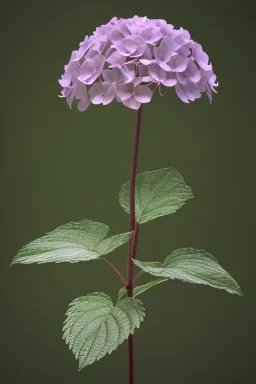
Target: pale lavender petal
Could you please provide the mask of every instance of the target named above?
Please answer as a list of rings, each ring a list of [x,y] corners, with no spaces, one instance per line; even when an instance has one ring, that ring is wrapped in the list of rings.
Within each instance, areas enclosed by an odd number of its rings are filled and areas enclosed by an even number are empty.
[[[186,83],[188,79],[195,83],[196,83],[201,79],[201,75],[200,71],[194,61],[190,60],[188,63],[186,70],[183,72],[177,72],[177,78],[180,83],[185,84],[187,84]]]
[[[201,93],[198,88],[196,84],[189,80],[188,80],[186,85],[185,87],[188,97],[191,101],[197,99],[201,97]]]
[[[175,38],[175,42],[179,45],[181,46],[184,45],[189,42],[191,38],[189,32],[187,30],[183,30],[183,28],[181,28],[181,33],[176,36]]]
[[[66,87],[70,85],[71,81],[72,75],[73,72],[78,70],[79,68],[79,64],[76,62],[69,62],[69,64],[64,67],[65,71],[65,73],[64,73],[59,81],[59,82],[62,87]]]
[[[187,57],[191,56],[191,50],[187,47],[184,46],[180,47],[177,51],[177,53],[183,57],[184,58],[189,58]]]
[[[134,57],[136,58],[142,56],[146,48],[146,43],[142,43],[144,44],[139,45],[135,51],[136,52],[131,53],[130,56],[130,57]]]
[[[147,59],[140,59],[140,62],[145,65],[154,64],[152,63],[156,63],[158,62],[154,59],[149,59],[151,60]]]
[[[107,41],[108,40],[106,36],[101,36],[96,40],[94,41],[92,45],[92,49],[98,51],[100,53],[102,52],[106,45]]]
[[[103,69],[105,61],[105,57],[102,55],[100,54],[96,57],[95,57],[94,61],[89,62],[92,68],[93,68],[92,74],[89,78],[85,78],[83,79],[80,75],[79,77],[85,84],[90,85],[94,83],[97,80]]]
[[[212,90],[208,84],[207,82],[206,84],[206,88],[205,88],[207,96],[211,105],[212,102]]]
[[[74,91],[72,88],[72,91],[66,98],[67,103],[70,108],[71,108],[72,104],[73,103],[75,94],[74,95]]]
[[[137,47],[137,44],[131,39],[127,38],[122,40],[117,43],[116,44],[116,48],[118,52],[125,56],[129,56],[136,51]]]
[[[135,88],[136,87],[142,83],[142,82],[146,82],[143,80],[145,79],[141,77],[137,77],[133,80],[133,84]]]
[[[185,59],[181,56],[178,54],[171,58],[171,59],[169,63],[168,63],[172,69],[173,71],[178,72],[183,72],[187,67],[187,66],[189,59]]]
[[[192,53],[195,59],[201,68],[207,71],[212,69],[212,65],[209,62],[209,58],[207,54],[202,50],[202,46],[200,44],[196,43],[195,43],[192,49]]]
[[[100,104],[103,102],[104,94],[104,89],[102,83],[96,82],[98,83],[94,83],[89,90],[90,99],[93,105],[94,104]]]
[[[148,27],[148,28],[143,29],[140,35],[143,39],[147,42],[153,43],[157,41],[163,37],[163,35],[159,30],[158,28],[152,27]]]
[[[154,82],[154,83],[158,82],[158,81],[154,79],[150,76],[147,76],[143,77],[143,82],[147,83]]]
[[[162,69],[161,68],[158,64],[151,64],[148,66],[148,70],[151,77],[158,82],[161,82],[166,79],[166,72]]]
[[[115,29],[111,32],[110,37],[111,42],[115,44],[119,42],[124,39],[124,35],[119,29]]]
[[[160,62],[158,63],[161,68],[165,71],[167,72],[171,72],[172,70],[172,69],[167,63],[163,62]]]
[[[85,58],[86,62],[90,61],[94,61],[95,59],[99,54],[100,53],[96,50],[92,49],[91,48],[85,56]]]
[[[135,100],[136,100],[141,103],[147,103],[151,101],[153,94],[152,90],[146,86],[144,85],[140,85],[135,88],[134,89],[134,96]]]
[[[162,84],[168,87],[172,87],[172,86],[176,85],[177,81],[176,74],[171,72],[169,72],[166,74],[166,78],[163,82],[162,80]]]
[[[136,75],[135,72],[135,65],[133,64],[127,64],[129,65],[124,65],[120,68],[117,68],[118,71],[121,76],[118,79],[117,75],[118,76],[117,74],[115,80],[116,83],[120,82],[124,83],[128,83],[133,81]],[[115,69],[114,67],[113,70]]]
[[[123,102],[124,105],[132,109],[137,110],[140,108],[141,104],[141,103],[136,100],[132,97],[130,97],[130,98],[124,101]]]
[[[83,81],[88,79],[92,76],[93,72],[93,67],[91,62],[86,62],[79,68],[78,73],[78,78],[82,80]]]
[[[63,87],[64,87],[64,88],[69,86],[71,82],[71,75],[67,76],[62,75],[62,78],[58,80],[59,84]]]
[[[108,88],[108,89],[105,93],[103,97],[103,105],[106,105],[110,103],[114,100],[116,93],[116,87],[113,85]]]
[[[184,88],[184,86],[178,83],[177,83],[175,87],[177,95],[178,95],[181,100],[185,103],[189,103],[189,102],[186,91]]]
[[[192,82],[196,83],[200,80],[201,76],[200,71],[197,66],[194,62],[195,61],[190,60],[188,63],[187,67],[185,71],[185,72],[189,78]]]
[[[112,53],[106,60],[106,61],[112,65],[117,65],[122,64],[126,62],[126,57],[120,53],[116,51]]]
[[[145,59],[151,60],[152,59],[153,59],[154,54],[153,49],[153,45],[151,45],[147,44],[147,45],[144,52],[143,53],[142,57],[140,58]]]
[[[69,94],[70,96],[71,90],[72,92],[72,87],[66,87],[68,88],[64,88],[61,92],[61,95],[58,96],[61,98],[66,98]]]
[[[168,36],[161,41],[161,43],[159,47],[154,47],[154,54],[157,61],[161,62],[165,62],[169,61],[176,49],[180,48],[179,47],[175,42],[173,38],[174,37]]]
[[[102,72],[102,74],[104,81],[114,82],[114,74],[113,70],[109,69],[103,69]]]
[[[132,85],[131,83],[129,84],[117,85],[116,88],[116,93],[121,100],[124,101],[128,99],[132,96]]]
[[[87,93],[79,102],[77,106],[78,110],[81,112],[86,111],[90,103],[90,99]]]
[[[78,101],[79,100],[83,98],[84,98],[87,93],[87,88],[85,84],[78,79],[77,80],[75,90],[75,97]]]

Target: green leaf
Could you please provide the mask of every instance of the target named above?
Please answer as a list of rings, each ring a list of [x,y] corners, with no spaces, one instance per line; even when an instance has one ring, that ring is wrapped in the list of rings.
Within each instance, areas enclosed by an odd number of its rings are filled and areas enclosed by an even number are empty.
[[[136,221],[140,224],[147,222],[161,216],[167,215],[176,212],[179,208],[183,206],[186,200],[193,197],[190,187],[188,187],[179,172],[172,168],[165,168],[159,170],[148,172],[143,172],[136,177],[135,198]],[[129,195],[130,181],[121,187],[120,196],[120,204],[128,214],[129,212]]]
[[[66,262],[75,263],[73,262],[86,261],[98,258],[109,253],[121,245],[127,242],[132,233],[126,233],[117,235],[104,239],[109,230],[108,226],[104,224],[84,219],[79,222],[73,222],[63,225],[48,233],[44,236],[30,243],[22,248],[12,262],[12,264],[23,263],[22,264],[56,262],[54,263]]]
[[[183,248],[175,251],[165,259],[163,263],[148,262],[136,260],[132,260],[135,264],[144,271],[154,276],[163,277],[170,279],[179,279],[185,282],[195,283],[209,285],[216,288],[225,290],[234,294],[242,295],[240,287],[234,279],[219,265],[217,260],[210,254],[203,250],[198,250],[190,248]]]
[[[122,300],[115,306],[109,296],[103,293],[93,293],[75,300],[71,303],[67,312],[63,330],[64,332],[63,339],[65,339],[70,348],[75,355],[76,359],[79,359],[79,370],[86,366],[91,364],[114,351],[129,335],[134,333],[135,328],[139,328],[140,324],[144,316],[144,309],[141,301],[137,299],[127,297]]]
[[[133,290],[133,297],[136,297],[152,287],[168,280],[168,278],[161,278],[163,279],[158,279],[140,286],[135,286]],[[126,288],[122,288],[119,290],[118,297],[118,301],[122,299],[126,294]]]

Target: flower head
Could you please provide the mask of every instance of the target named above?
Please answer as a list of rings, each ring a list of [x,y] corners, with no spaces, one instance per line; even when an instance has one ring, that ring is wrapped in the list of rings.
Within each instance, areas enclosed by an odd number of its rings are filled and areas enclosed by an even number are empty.
[[[191,39],[189,32],[182,28],[176,29],[164,20],[134,16],[133,18],[123,19],[112,18],[108,24],[98,27],[91,37],[86,36],[84,41],[80,43],[78,50],[72,52],[69,63],[64,67],[65,71],[58,83],[62,86],[61,97],[65,97],[70,108],[74,100],[78,101],[78,111],[85,111],[91,103],[106,105],[115,100],[132,109],[138,109],[142,103],[149,103],[156,89],[160,90],[162,86],[175,87],[176,93],[183,102],[188,103],[197,99],[205,92],[211,103],[212,99],[212,93],[218,85],[213,69],[208,56],[203,50],[201,45]]]

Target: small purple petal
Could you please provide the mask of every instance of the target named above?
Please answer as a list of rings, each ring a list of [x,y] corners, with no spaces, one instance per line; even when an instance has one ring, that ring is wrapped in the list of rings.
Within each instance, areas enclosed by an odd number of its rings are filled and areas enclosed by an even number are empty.
[[[114,75],[113,70],[107,69],[103,69],[102,72],[102,74],[104,81],[114,82]]]
[[[98,83],[94,83],[89,90],[90,99],[93,105],[94,104],[100,104],[103,102],[104,94],[104,88],[102,84],[103,83],[96,82]]]
[[[119,79],[119,81],[117,76],[116,74],[115,80],[116,78],[115,82],[129,83],[133,81],[136,75],[135,72],[135,65],[133,64],[127,64],[129,65],[124,65],[120,68],[117,68],[118,71],[121,76]],[[114,67],[113,70],[115,69]]]
[[[116,93],[118,97],[121,101],[124,101],[128,99],[132,96],[132,85],[130,82],[129,84],[117,85],[116,88]]]
[[[173,38],[174,37],[168,36],[164,38],[163,39],[159,47],[154,47],[154,54],[157,61],[161,62],[165,62],[169,61],[176,49],[180,48],[179,47],[175,42]]]
[[[166,78],[163,82],[162,80],[162,84],[168,87],[172,87],[172,86],[176,85],[177,81],[176,74],[171,72],[169,72],[166,74]]]
[[[177,45],[181,46],[184,45],[189,42],[191,38],[189,32],[187,30],[183,30],[183,28],[181,28],[181,32],[175,37],[175,41]]]
[[[171,59],[169,63],[168,63],[174,72],[182,72],[187,68],[188,60],[189,59],[184,59],[183,57],[178,54],[171,58]]]
[[[141,103],[147,103],[151,101],[153,94],[152,90],[146,86],[144,85],[140,85],[135,88],[134,89],[135,94],[134,95],[135,100],[136,100]]]
[[[84,98],[87,93],[87,88],[85,84],[78,79],[77,80],[75,90],[75,97],[78,101],[79,100],[83,98]]]
[[[136,51],[137,47],[137,44],[131,39],[127,38],[122,40],[117,43],[116,44],[116,48],[118,52],[125,56],[129,56]]]
[[[151,64],[148,66],[148,70],[151,77],[158,82],[161,82],[166,79],[166,72],[162,69],[161,68],[158,64]]]
[[[87,93],[79,102],[77,107],[80,112],[86,111],[89,106],[90,102],[90,99]]]
[[[125,63],[126,59],[126,57],[120,53],[116,51],[112,53],[106,60],[106,61],[112,65],[117,65]]]
[[[181,100],[185,103],[189,103],[189,102],[186,91],[184,88],[184,86],[178,83],[177,83],[175,87],[177,95],[178,95]]]
[[[140,62],[145,65],[154,64],[152,63],[156,63],[158,62],[154,59],[149,59],[151,60],[147,59],[140,59]]]
[[[196,83],[201,79],[201,75],[200,71],[194,61],[189,60],[186,70],[183,72],[177,72],[177,78],[180,83],[185,84],[187,84],[186,83],[188,79],[195,83]]]
[[[91,63],[90,62],[86,62],[79,68],[78,72],[78,76],[81,81],[87,80],[88,79],[92,76],[93,72],[93,67]]]
[[[152,27],[148,27],[143,30],[140,35],[146,42],[153,43],[157,41],[163,37],[163,35],[159,30],[158,28]]]
[[[114,100],[116,93],[116,87],[113,85],[111,85],[105,93],[103,97],[103,105],[106,105],[110,103]]]
[[[141,103],[136,100],[132,97],[130,97],[130,98],[124,101],[123,102],[124,105],[132,109],[137,110],[140,108],[141,104]]]

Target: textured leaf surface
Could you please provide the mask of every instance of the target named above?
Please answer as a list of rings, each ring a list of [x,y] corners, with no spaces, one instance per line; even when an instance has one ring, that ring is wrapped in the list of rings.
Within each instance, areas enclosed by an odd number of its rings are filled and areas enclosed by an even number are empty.
[[[115,306],[109,296],[103,293],[93,293],[75,300],[71,303],[66,315],[67,315],[63,329],[64,333],[63,337],[71,350],[75,355],[76,359],[79,359],[79,370],[86,366],[91,364],[114,351],[124,340],[128,338],[129,334],[133,334],[135,328],[138,328],[144,316],[144,309],[141,301],[137,299],[127,297],[123,299]]]
[[[12,264],[21,263],[25,264],[54,262],[58,263],[63,262],[71,262],[71,263],[99,258],[99,257],[107,254],[116,248],[128,241],[128,240],[132,233],[126,233],[117,235],[104,239],[109,230],[108,226],[104,224],[87,220],[83,220],[79,222],[73,222],[63,225],[48,233],[44,236],[30,243],[22,248],[14,259]]]
[[[149,172],[143,172],[136,177],[135,202],[136,219],[139,224],[155,219],[155,218],[173,213],[178,210],[181,206],[185,204],[186,200],[193,197],[190,187],[187,186],[183,178],[179,173],[179,172],[172,168],[167,168]],[[128,214],[129,212],[129,195],[130,181],[121,187],[120,196],[120,204]]]
[[[149,273],[154,276],[163,277],[170,279],[179,279],[185,282],[195,283],[209,285],[216,288],[225,290],[231,293],[240,295],[242,294],[239,286],[235,280],[219,265],[217,260],[210,254],[203,250],[198,250],[190,248],[186,248],[175,251],[165,259],[163,263],[155,262],[147,262],[136,260],[132,260],[136,265],[144,271]]]
[[[143,293],[154,286],[159,284],[168,280],[168,278],[161,278],[163,279],[158,279],[140,286],[135,286],[133,290],[133,297],[137,297],[139,295]],[[118,301],[122,299],[126,294],[126,288],[122,288],[119,290],[118,297]]]

